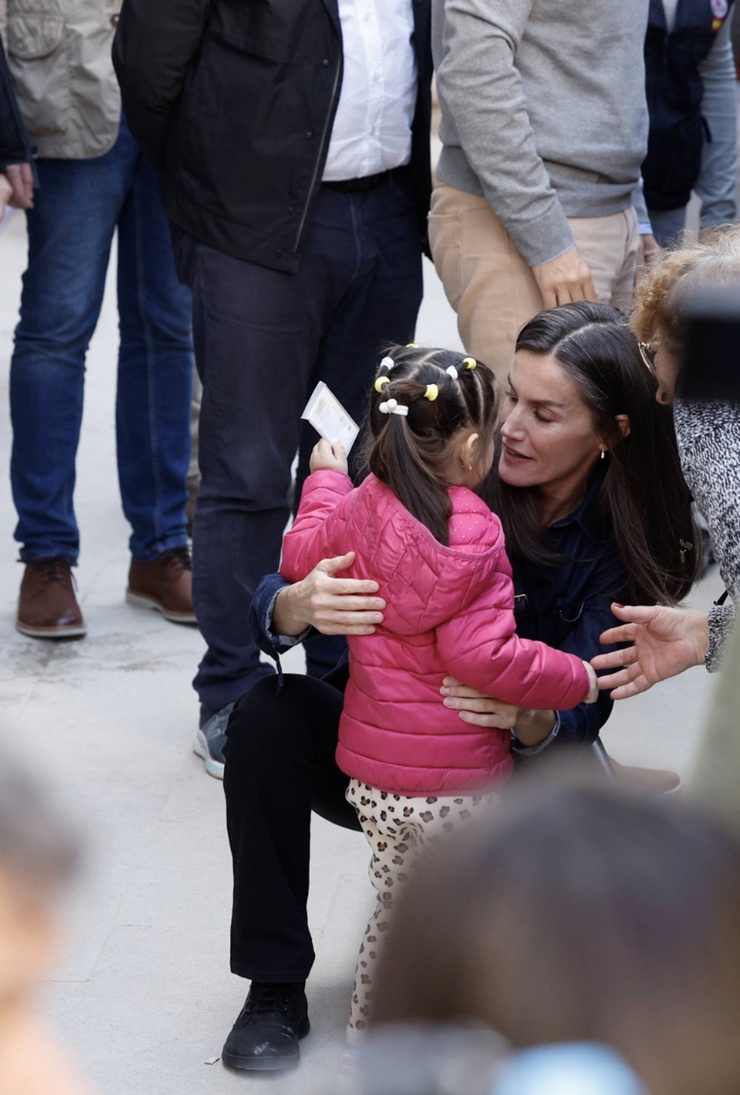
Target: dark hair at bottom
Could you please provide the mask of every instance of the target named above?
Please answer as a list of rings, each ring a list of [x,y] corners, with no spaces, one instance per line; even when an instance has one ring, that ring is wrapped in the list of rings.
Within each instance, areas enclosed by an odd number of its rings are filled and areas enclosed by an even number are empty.
[[[595,431],[609,451],[599,502],[604,537],[613,536],[628,572],[631,600],[635,603],[676,603],[688,593],[700,565],[699,541],[690,515],[690,497],[681,472],[671,410],[656,403],[657,382],[644,365],[626,317],[614,307],[583,301],[538,313],[521,331],[515,348],[539,355],[552,355],[573,381],[592,416]],[[483,490],[485,499],[502,521],[509,555],[519,555],[541,566],[555,568],[563,562],[546,544],[539,521],[538,488],[514,488],[501,481],[494,468]],[[615,416],[627,414],[631,432],[622,438]]]

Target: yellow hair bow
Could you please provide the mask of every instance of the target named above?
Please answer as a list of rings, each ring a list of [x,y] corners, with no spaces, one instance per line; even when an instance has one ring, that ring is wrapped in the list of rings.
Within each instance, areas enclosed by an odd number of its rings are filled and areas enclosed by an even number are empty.
[[[427,385],[424,397],[430,401],[434,401],[438,398],[439,392],[439,387],[435,384],[431,384]]]
[[[407,343],[405,348],[418,348],[418,345],[414,343],[409,343],[408,345]]]
[[[374,388],[376,392],[381,393],[383,389],[386,385],[390,384],[390,378],[386,376],[381,376],[376,379],[374,384]]]

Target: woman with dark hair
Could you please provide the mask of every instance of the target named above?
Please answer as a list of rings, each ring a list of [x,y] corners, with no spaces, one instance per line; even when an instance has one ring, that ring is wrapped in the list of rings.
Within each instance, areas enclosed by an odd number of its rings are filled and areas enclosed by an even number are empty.
[[[670,414],[655,402],[655,380],[641,362],[637,345],[622,314],[607,306],[580,302],[537,316],[522,331],[504,409],[496,477],[488,484],[490,500],[501,518],[514,571],[518,633],[587,660],[602,650],[599,634],[614,623],[609,603],[630,597],[674,603],[690,588],[694,567]],[[224,781],[235,880],[232,926],[232,971],[253,981],[248,1000],[224,1046],[223,1061],[237,1068],[281,1068],[297,1062],[299,1036],[307,1031],[305,981],[315,957],[306,918],[311,810],[344,827],[357,828],[357,817],[344,798],[348,782],[334,761],[347,669],[346,660],[322,681],[296,674],[262,680],[239,701],[229,723]],[[338,577],[355,559],[350,554],[321,562],[305,579],[290,586],[277,574],[263,580],[252,605],[253,630],[263,650],[275,657],[309,635],[313,626],[326,635],[370,635],[382,624],[385,602],[375,582]],[[441,700],[471,726],[512,730],[514,754],[522,757],[568,745],[592,745],[611,710],[611,700],[603,692],[598,703],[562,712],[518,709],[446,679]]]

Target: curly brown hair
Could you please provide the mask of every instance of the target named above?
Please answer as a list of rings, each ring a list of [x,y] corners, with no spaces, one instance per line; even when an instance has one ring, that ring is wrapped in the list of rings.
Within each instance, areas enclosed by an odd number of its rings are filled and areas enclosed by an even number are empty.
[[[740,283],[740,225],[735,225],[718,232],[705,241],[691,243],[674,250],[666,250],[656,265],[644,275],[637,285],[634,298],[635,306],[631,318],[631,326],[638,340],[647,341],[660,337],[671,351],[680,352],[683,342],[680,304],[687,293],[700,288],[704,289]]]

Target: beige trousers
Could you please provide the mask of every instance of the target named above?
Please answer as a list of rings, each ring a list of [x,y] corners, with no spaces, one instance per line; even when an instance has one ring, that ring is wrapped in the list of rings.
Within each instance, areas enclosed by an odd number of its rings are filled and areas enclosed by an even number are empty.
[[[544,306],[531,269],[514,244],[506,230],[485,199],[438,182],[433,193],[428,225],[434,263],[450,303],[457,313],[460,336],[467,352],[491,367],[501,382],[505,380],[513,358],[516,338],[523,325]],[[590,269],[600,301],[624,308],[629,305],[634,286],[639,237],[635,211],[631,207],[623,212],[599,218],[570,218],[569,222],[576,245]]]

